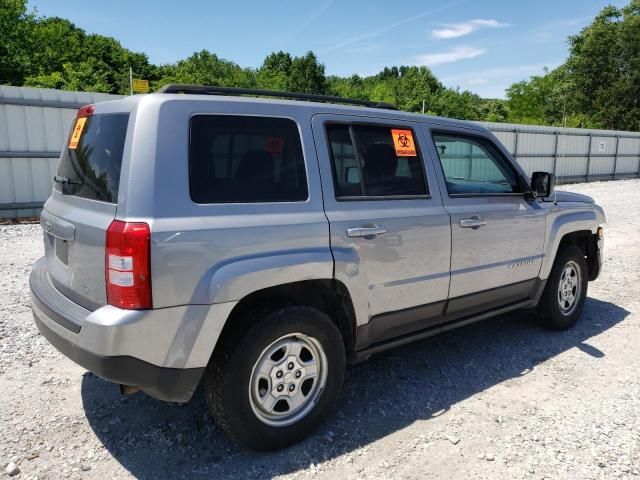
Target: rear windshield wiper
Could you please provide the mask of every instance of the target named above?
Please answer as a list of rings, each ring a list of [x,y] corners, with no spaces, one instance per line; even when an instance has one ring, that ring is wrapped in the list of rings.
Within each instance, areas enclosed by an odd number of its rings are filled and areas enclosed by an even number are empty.
[[[53,180],[58,183],[65,184],[77,185],[81,185],[84,183],[80,180],[70,179],[70,178],[57,175],[53,177]]]

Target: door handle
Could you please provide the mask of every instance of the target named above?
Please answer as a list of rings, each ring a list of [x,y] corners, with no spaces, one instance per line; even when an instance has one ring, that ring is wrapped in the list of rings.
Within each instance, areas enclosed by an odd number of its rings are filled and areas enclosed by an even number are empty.
[[[377,225],[366,225],[361,227],[349,228],[347,231],[347,237],[356,237],[373,238],[378,235],[386,233],[386,229]]]
[[[463,219],[459,221],[459,223],[460,227],[465,228],[469,228],[476,229],[487,224],[487,221],[478,216],[474,216],[472,217],[467,219]]]

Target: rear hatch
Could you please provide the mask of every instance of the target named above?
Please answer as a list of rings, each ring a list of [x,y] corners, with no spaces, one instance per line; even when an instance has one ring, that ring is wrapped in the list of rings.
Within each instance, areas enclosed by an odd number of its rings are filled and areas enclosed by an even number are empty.
[[[87,106],[79,111],[68,140],[64,145],[54,183],[53,194],[46,203],[41,216],[41,223],[44,230],[46,264],[50,280],[59,291],[75,302],[90,310],[94,310],[106,304],[105,263],[105,249],[106,231],[116,215],[117,201],[125,139],[129,117],[128,113],[93,114],[94,106]]]

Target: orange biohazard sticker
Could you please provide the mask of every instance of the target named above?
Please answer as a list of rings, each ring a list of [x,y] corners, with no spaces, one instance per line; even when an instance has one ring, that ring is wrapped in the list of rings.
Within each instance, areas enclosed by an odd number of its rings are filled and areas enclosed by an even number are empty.
[[[86,122],[86,117],[79,117],[76,122],[69,142],[68,149],[76,149],[78,145],[81,136]]]
[[[283,151],[284,147],[284,139],[280,137],[268,137],[266,141],[265,149],[272,155],[281,155]]]
[[[417,156],[417,154],[412,132],[411,130],[396,129],[392,129],[391,132],[397,156]]]

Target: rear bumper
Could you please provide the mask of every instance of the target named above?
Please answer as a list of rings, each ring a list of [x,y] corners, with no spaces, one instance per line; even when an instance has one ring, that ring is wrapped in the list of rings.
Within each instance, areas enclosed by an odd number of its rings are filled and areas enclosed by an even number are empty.
[[[195,368],[183,369],[159,367],[133,357],[125,356],[105,356],[96,354],[83,349],[59,335],[48,326],[45,320],[38,316],[34,311],[35,322],[41,334],[59,351],[79,365],[106,380],[119,384],[139,387],[145,393],[160,400],[180,402],[188,402],[199,383],[205,368]]]
[[[57,349],[76,363],[105,379],[120,384],[138,387],[149,395],[162,400],[184,402],[190,399],[197,386],[212,353],[224,323],[235,303],[184,306],[152,310],[124,310],[108,305],[92,312],[73,302],[54,287],[47,274],[44,259],[40,259],[34,265],[30,278],[30,287],[33,313],[36,325],[45,338]]]

